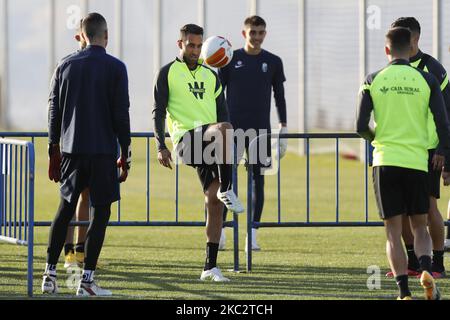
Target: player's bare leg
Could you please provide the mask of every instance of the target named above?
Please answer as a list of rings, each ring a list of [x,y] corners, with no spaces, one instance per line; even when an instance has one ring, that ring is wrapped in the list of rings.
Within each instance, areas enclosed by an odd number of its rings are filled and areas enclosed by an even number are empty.
[[[232,146],[232,137],[231,133],[233,128],[231,124],[227,122],[223,122],[221,123],[211,124],[205,132],[204,137],[205,141],[214,141],[215,147],[215,155],[218,166],[220,185],[220,187],[217,191],[217,196],[219,200],[223,202],[228,209],[236,213],[240,213],[244,211],[244,209],[241,203],[232,189],[232,154],[231,150]]]
[[[411,276],[416,276],[420,274],[420,267],[419,262],[414,250],[414,237],[413,232],[411,228],[410,219],[405,215],[402,220],[402,237],[407,251],[408,263],[408,274]]]
[[[89,212],[90,208],[89,197],[89,189],[85,189],[81,194],[77,207],[76,216],[77,214],[77,221],[89,221]],[[75,247],[75,256],[78,264],[81,265],[84,263],[84,246],[86,238],[87,230],[88,226],[77,226],[77,243]]]
[[[450,251],[450,200],[449,200],[447,208],[447,223],[449,223],[449,225],[447,227],[446,240],[445,238],[444,250],[446,251]]]
[[[215,179],[210,185],[205,193],[205,201],[207,209],[206,234],[207,238],[206,255],[205,267],[200,278],[202,280],[210,280],[219,282],[230,281],[223,276],[219,268],[217,268],[217,259],[219,243],[223,221],[222,215],[223,209],[223,203],[217,198],[216,194],[220,187],[220,183],[218,179]]]
[[[438,289],[432,276],[431,268],[432,264],[431,252],[432,250],[432,240],[427,228],[428,213],[425,215],[414,215],[410,216],[411,225],[414,235],[414,243],[415,251],[419,261],[422,272],[420,282],[423,288],[424,288],[425,298],[429,300],[440,300],[440,294]]]
[[[399,298],[402,299],[412,296],[409,290],[407,268],[407,258],[403,248],[402,237],[402,214],[388,219],[384,220],[385,230],[387,239],[386,246],[386,251],[390,266],[395,278],[399,291]]]
[[[428,217],[429,232],[432,240],[433,254],[432,270],[435,277],[439,278],[445,276],[444,257],[444,251],[445,233],[444,222],[441,214],[438,208],[437,199],[433,197],[430,197],[430,205]]]

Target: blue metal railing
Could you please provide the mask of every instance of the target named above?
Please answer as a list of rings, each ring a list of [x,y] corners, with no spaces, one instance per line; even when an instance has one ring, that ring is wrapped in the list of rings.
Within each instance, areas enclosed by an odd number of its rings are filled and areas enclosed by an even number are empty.
[[[344,227],[358,227],[383,226],[383,222],[370,222],[369,217],[368,194],[368,185],[369,145],[366,141],[365,147],[364,166],[364,199],[365,217],[364,221],[340,221],[340,184],[339,171],[340,165],[339,161],[340,139],[362,139],[357,134],[349,133],[315,133],[307,134],[293,133],[291,134],[271,134],[261,135],[252,140],[249,146],[249,154],[253,155],[257,154],[258,139],[269,136],[278,140],[277,183],[278,209],[276,222],[254,222],[252,216],[253,207],[252,198],[253,164],[248,164],[247,177],[247,246],[246,250],[247,254],[247,271],[251,271],[252,265],[252,228],[259,227],[331,227],[335,226]],[[281,181],[280,177],[281,169],[281,162],[279,158],[280,150],[279,139],[305,139],[306,171],[306,221],[286,222],[281,222]],[[334,221],[316,222],[311,222],[310,185],[310,144],[312,139],[335,139],[335,217]],[[249,159],[256,159],[256,157],[249,156]]]
[[[34,147],[31,142],[4,139],[0,139],[0,241],[12,244],[27,246],[28,250],[27,269],[27,294],[31,297],[33,288],[33,257],[34,235],[34,180],[35,160]]]
[[[366,142],[365,155],[364,178],[365,182],[364,193],[365,210],[364,221],[340,221],[340,201],[339,152],[341,139],[361,139],[357,134],[345,133],[338,134],[330,133],[328,134],[270,134],[272,138],[305,139],[306,173],[306,221],[282,222],[281,189],[281,163],[278,158],[277,185],[277,222],[263,222],[257,223],[252,221],[252,187],[253,173],[252,167],[250,163],[247,172],[247,239],[247,270],[251,272],[252,257],[251,244],[252,227],[328,227],[337,226],[344,227],[367,226],[382,226],[381,222],[369,222],[368,189],[368,170],[369,148]],[[23,159],[21,152],[15,153],[15,157],[7,157],[7,161],[2,164],[9,168],[15,167],[14,174],[0,176],[0,235],[7,233],[17,236],[16,230],[12,226],[21,225],[28,226],[28,236],[32,235],[32,226],[50,226],[52,221],[32,221],[34,212],[32,208],[34,197],[32,188],[34,181],[21,179],[22,173],[31,175],[34,180],[34,147],[33,155],[27,154],[25,158],[25,169],[22,165]],[[335,172],[336,176],[335,185],[335,217],[334,221],[316,222],[312,221],[311,214],[311,183],[310,170],[311,162],[310,145],[312,139],[335,139]],[[146,139],[146,194],[145,221],[125,221],[121,215],[121,207],[119,202],[116,221],[110,221],[108,226],[205,226],[205,221],[179,221],[179,173],[177,165],[175,172],[175,204],[174,221],[152,221],[150,208],[151,194],[150,185],[151,179],[150,152],[150,139],[155,137],[153,133],[132,133],[132,139]],[[28,138],[31,142],[22,142],[28,146],[34,143],[36,138],[46,138],[48,133],[42,132],[0,132],[0,137]],[[225,223],[229,227],[233,227],[234,243],[234,270],[239,271],[238,216],[233,213],[233,221]],[[233,187],[237,195],[238,190],[236,157],[233,173]],[[253,153],[258,139],[264,136],[259,136],[250,143],[249,153]],[[13,192],[7,193],[3,192],[18,180],[19,184]],[[71,226],[86,225],[90,222],[71,222]],[[18,231],[18,237],[27,236],[27,229]],[[32,283],[29,278],[29,295],[32,295]],[[16,212],[25,211],[25,215],[16,216]],[[29,258],[32,266],[32,255],[29,254]],[[17,171],[17,163],[19,163],[19,171]],[[278,143],[278,156],[280,148]],[[21,190],[17,193],[17,187]],[[0,151],[5,153],[6,149]]]
[[[150,146],[150,139],[155,137],[153,133],[132,133],[132,139],[146,139],[146,203],[144,215],[146,220],[140,221],[128,221],[124,220],[121,214],[121,201],[118,202],[117,211],[117,218],[109,222],[108,226],[137,226],[178,226],[182,227],[193,226],[206,226],[206,214],[205,221],[180,221],[179,208],[179,183],[180,177],[178,165],[176,165],[175,172],[175,204],[174,221],[152,221],[150,207],[151,194],[150,185],[151,178],[150,171],[150,159],[151,155]],[[34,145],[36,139],[49,137],[46,132],[0,132],[0,137],[31,139],[31,142],[22,142],[30,145]],[[239,271],[238,222],[237,214],[233,214],[233,221],[229,221],[223,224],[234,229],[233,236],[234,250],[233,265],[234,271]],[[47,227],[51,225],[52,221],[34,221],[34,226],[39,227]],[[69,224],[72,226],[85,226],[89,224],[88,220],[79,222],[73,221]],[[237,173],[234,171],[233,176],[234,185],[237,192]],[[15,198],[11,198],[6,204],[16,203]],[[12,207],[8,207],[8,213],[14,210]],[[3,224],[4,228],[9,228],[9,224]],[[12,193],[8,195],[12,197]],[[28,295],[31,295],[30,290]],[[13,161],[12,158],[8,160]],[[2,202],[0,202],[1,209]]]

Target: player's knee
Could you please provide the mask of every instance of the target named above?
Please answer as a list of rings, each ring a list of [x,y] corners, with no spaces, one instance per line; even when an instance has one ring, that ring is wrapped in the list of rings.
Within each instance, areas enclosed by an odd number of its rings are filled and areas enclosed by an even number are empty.
[[[397,243],[401,241],[402,234],[401,229],[395,228],[388,228],[386,233],[388,242],[392,244],[393,243]]]
[[[440,215],[440,214],[437,203],[437,199],[432,197],[430,197],[429,208],[429,214],[430,216],[434,216],[438,214]]]
[[[427,232],[428,234],[427,224],[422,222],[417,223],[416,221],[416,223],[412,223],[412,229],[414,236],[415,237],[419,237],[425,235]]]
[[[219,199],[217,197],[217,188],[215,188],[212,186],[211,185],[205,193],[205,202],[208,208],[217,208],[221,203]]]
[[[206,194],[205,197],[206,204],[208,207],[212,207],[215,208],[221,204],[220,200],[218,199],[216,194],[210,193],[208,194]]]

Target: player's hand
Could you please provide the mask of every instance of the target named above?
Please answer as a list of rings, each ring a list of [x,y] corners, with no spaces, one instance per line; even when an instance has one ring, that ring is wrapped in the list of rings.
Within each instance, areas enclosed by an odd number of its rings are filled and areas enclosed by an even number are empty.
[[[288,145],[288,139],[285,138],[281,138],[279,141],[280,145],[280,159],[284,157],[286,153]],[[288,130],[286,126],[282,126],[279,133],[282,134],[287,134],[288,132]]]
[[[168,149],[164,149],[158,152],[158,160],[161,165],[170,169],[172,169],[172,167],[170,163],[173,162],[171,155],[171,153]]]
[[[50,180],[55,182],[56,183],[60,182],[61,172],[61,155],[60,148],[58,144],[49,144],[48,148],[49,162],[48,175]]]
[[[450,172],[447,172],[443,171],[442,173],[442,177],[444,186],[446,186],[450,185]]]
[[[436,170],[441,170],[445,163],[445,156],[435,153],[433,156],[432,161],[433,169]]]
[[[119,177],[119,182],[121,183],[126,181],[128,176],[128,171],[130,170],[131,166],[131,145],[128,147],[126,152],[122,151],[121,157],[117,160],[117,167],[121,169],[121,173]]]

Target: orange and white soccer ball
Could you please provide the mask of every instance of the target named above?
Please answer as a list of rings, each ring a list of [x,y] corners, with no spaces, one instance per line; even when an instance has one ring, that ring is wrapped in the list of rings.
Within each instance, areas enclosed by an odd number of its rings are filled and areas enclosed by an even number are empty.
[[[221,68],[226,66],[231,60],[233,56],[233,51],[231,43],[225,38],[220,36],[212,36],[207,39],[203,44],[202,49],[201,56],[204,61],[208,66],[216,68]]]

